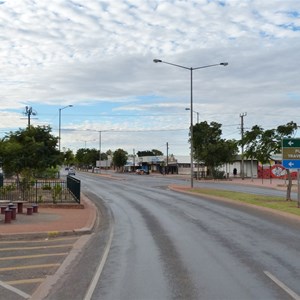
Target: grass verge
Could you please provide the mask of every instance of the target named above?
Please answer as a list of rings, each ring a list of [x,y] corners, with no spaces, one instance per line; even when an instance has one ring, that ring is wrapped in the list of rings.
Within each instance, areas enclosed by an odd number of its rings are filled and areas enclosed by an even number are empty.
[[[286,201],[285,198],[279,197],[259,195],[250,194],[238,192],[222,190],[216,190],[205,188],[201,188],[197,189],[191,189],[188,191],[197,194],[202,194],[214,196],[221,197],[232,200],[238,201],[255,205],[269,208],[289,213],[300,216],[300,208],[297,207],[298,204],[297,201]]]

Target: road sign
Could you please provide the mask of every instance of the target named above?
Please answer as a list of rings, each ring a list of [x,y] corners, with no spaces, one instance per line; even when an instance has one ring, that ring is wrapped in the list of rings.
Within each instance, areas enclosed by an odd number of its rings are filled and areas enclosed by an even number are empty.
[[[289,138],[291,139],[285,138],[287,139],[283,139],[282,142],[283,148],[300,148],[300,138]]]
[[[298,208],[300,208],[300,140],[299,138],[297,139],[283,139],[282,142],[282,164],[285,168],[290,169],[298,169],[297,181],[298,185]]]
[[[300,169],[300,160],[283,160],[282,163],[283,167],[285,167],[287,169]]]
[[[299,137],[298,139],[288,138],[290,139],[283,139],[282,142],[282,164],[285,168],[290,169],[300,169],[300,141]]]

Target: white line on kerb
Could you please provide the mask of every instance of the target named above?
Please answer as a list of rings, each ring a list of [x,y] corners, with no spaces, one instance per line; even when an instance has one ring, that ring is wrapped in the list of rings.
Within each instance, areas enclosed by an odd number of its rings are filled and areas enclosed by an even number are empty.
[[[12,286],[5,283],[1,281],[0,280],[0,285],[5,288],[17,294],[25,299],[29,299],[31,296],[16,288],[12,287]]]
[[[99,265],[91,283],[88,289],[84,298],[84,300],[90,300],[96,287],[96,285],[99,279],[103,269],[108,256],[112,241],[114,229],[114,225],[112,225],[112,228],[110,232],[109,240],[107,244],[103,255]]]
[[[264,271],[265,275],[266,275],[280,287],[294,299],[296,300],[300,300],[300,296],[296,293],[293,291],[282,282],[269,272],[268,271]]]

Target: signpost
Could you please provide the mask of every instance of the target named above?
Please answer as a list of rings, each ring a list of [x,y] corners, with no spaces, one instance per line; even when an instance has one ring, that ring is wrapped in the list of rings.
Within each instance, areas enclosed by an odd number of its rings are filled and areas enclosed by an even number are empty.
[[[297,174],[298,194],[298,208],[300,208],[300,174],[299,176],[300,170],[300,138],[286,138],[282,140],[282,165],[287,169],[297,169]]]

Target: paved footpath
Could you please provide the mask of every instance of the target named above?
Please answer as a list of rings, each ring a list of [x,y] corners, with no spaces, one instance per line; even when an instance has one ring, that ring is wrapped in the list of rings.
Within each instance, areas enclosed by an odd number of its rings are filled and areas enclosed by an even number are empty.
[[[284,179],[259,179],[255,178],[253,179],[249,178],[245,178],[244,180],[240,178],[231,178],[228,180],[221,180],[220,182],[224,183],[233,184],[237,184],[255,186],[260,187],[277,189],[282,190],[286,190],[287,188],[288,181]],[[298,181],[294,180],[292,181],[293,191],[296,191],[297,186],[297,182]],[[215,180],[216,183],[219,180]],[[198,181],[201,182],[201,181],[202,180]]]
[[[76,234],[91,233],[97,214],[97,210],[93,203],[83,195],[81,197],[81,208],[55,208],[43,207],[41,204],[38,208],[38,212],[31,215],[27,215],[25,209],[23,214],[16,214],[16,220],[12,220],[11,223],[4,223],[4,215],[0,215],[0,239],[10,239],[24,237],[43,236],[63,234]]]

